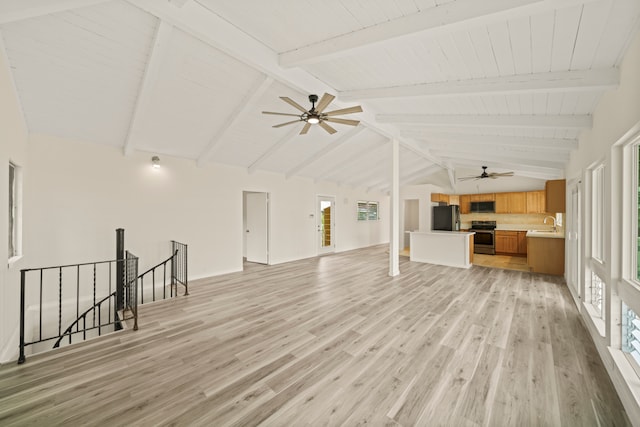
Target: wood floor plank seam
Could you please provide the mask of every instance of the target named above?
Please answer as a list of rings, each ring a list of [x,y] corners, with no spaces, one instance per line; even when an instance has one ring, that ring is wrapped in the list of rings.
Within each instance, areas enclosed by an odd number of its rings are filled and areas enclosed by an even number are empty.
[[[190,295],[139,307],[139,331],[127,330],[45,354],[28,356],[25,365],[0,366],[0,425],[143,425],[300,426],[378,425],[391,426],[600,425],[627,426],[631,425],[563,279],[551,276],[477,266],[465,269],[412,262],[402,257],[399,276],[388,277],[386,246],[373,247],[271,266],[247,263],[244,271],[190,282]]]

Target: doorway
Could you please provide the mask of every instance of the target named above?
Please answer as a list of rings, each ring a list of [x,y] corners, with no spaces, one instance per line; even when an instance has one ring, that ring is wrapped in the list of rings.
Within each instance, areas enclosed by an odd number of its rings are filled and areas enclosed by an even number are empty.
[[[409,251],[410,241],[410,236],[409,232],[418,231],[419,227],[419,199],[404,199],[404,214],[403,239],[402,252],[408,255]]]
[[[269,210],[269,197],[268,193],[260,192],[252,192],[244,191],[243,196],[243,244],[244,251],[243,255],[247,262],[251,262],[265,264],[269,264],[269,218],[268,214]]]
[[[335,197],[331,196],[317,196],[317,218],[318,250],[318,254],[323,254],[335,252]]]

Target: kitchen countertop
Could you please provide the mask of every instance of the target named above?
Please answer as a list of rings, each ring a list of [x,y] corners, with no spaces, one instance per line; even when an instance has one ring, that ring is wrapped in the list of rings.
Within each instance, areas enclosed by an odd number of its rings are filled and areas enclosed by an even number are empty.
[[[529,230],[527,233],[526,237],[547,238],[565,239],[565,235],[563,231],[555,231],[557,232],[551,231]]]

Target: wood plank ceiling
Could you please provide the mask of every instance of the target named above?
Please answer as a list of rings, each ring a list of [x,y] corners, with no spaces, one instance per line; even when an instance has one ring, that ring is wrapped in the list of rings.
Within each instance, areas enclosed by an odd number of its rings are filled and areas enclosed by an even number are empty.
[[[438,174],[450,177],[450,185],[455,188],[455,177],[477,172],[483,164],[495,171],[512,170],[521,177],[548,179],[561,177],[571,150],[577,149],[580,133],[591,128],[591,116],[602,94],[618,87],[620,62],[640,24],[639,0],[392,0],[372,4],[359,0],[320,2],[283,1],[158,0],[5,0],[0,3],[0,48],[4,48],[30,131],[120,147],[126,155],[133,150],[191,158],[202,167],[217,162],[245,168],[252,173],[259,170],[385,191],[389,190],[389,139],[401,141],[401,184],[433,182]],[[365,111],[348,117],[361,120],[358,128],[337,124],[334,136],[313,125],[308,135],[299,135],[302,123],[275,129],[270,126],[287,120],[260,114],[264,110],[297,113],[277,97],[287,96],[306,106],[308,93],[338,95],[327,111],[361,103]]]

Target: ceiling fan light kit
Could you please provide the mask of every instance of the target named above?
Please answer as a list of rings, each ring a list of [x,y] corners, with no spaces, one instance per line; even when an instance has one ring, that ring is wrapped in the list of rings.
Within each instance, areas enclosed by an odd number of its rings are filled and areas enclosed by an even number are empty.
[[[359,124],[359,120],[353,120],[335,117],[332,116],[361,112],[363,111],[360,105],[327,112],[323,112],[327,107],[336,97],[327,93],[326,92],[318,102],[318,96],[314,94],[309,95],[309,101],[312,104],[311,109],[307,110],[303,107],[288,97],[279,97],[284,101],[292,106],[301,112],[301,114],[282,113],[276,112],[262,111],[263,114],[298,117],[299,119],[275,125],[272,127],[277,128],[304,121],[305,124],[300,133],[302,135],[307,133],[312,125],[317,124],[330,134],[337,133],[335,129],[326,123],[329,122],[355,126]]]

